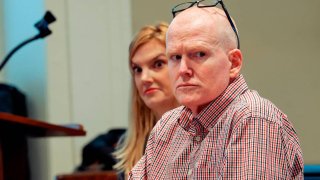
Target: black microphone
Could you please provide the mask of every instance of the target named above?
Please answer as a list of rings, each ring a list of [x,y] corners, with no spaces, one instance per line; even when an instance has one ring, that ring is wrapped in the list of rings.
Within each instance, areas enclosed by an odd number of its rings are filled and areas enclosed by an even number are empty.
[[[44,17],[34,25],[39,31],[39,35],[42,39],[43,38],[51,34],[51,30],[48,27],[48,25],[55,21],[56,21],[56,19],[50,11],[47,11]]]
[[[28,39],[24,41],[18,45],[12,50],[11,50],[9,54],[5,57],[0,66],[0,72],[4,66],[12,55],[19,49],[25,45],[37,39],[46,37],[47,36],[51,34],[52,32],[48,27],[49,24],[55,21],[56,21],[56,19],[50,11],[47,11],[44,17],[34,25],[39,31],[39,34],[35,35],[35,36]]]

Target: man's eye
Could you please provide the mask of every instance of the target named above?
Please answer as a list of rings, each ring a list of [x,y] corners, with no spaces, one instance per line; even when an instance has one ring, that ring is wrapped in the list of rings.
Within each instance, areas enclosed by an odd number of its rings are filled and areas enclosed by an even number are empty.
[[[139,66],[135,66],[131,68],[133,69],[132,70],[135,74],[140,73],[142,72],[142,68],[138,67]]]
[[[193,55],[196,56],[194,57],[201,58],[203,57],[207,54],[204,52],[199,51],[201,52],[197,52]]]
[[[173,57],[172,55],[170,59],[174,61],[178,61],[182,59],[182,56],[180,55],[174,55]]]

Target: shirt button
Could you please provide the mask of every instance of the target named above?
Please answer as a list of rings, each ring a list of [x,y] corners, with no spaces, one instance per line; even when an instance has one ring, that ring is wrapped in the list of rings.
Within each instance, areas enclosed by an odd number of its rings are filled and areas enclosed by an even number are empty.
[[[189,169],[188,173],[189,177],[192,173],[192,169]]]
[[[202,139],[201,138],[200,136],[196,136],[195,140],[196,138],[196,142],[197,140],[198,142]]]

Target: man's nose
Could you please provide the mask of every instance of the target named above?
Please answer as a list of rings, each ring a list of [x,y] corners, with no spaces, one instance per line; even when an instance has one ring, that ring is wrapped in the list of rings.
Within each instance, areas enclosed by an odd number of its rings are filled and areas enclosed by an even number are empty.
[[[192,69],[190,67],[190,63],[188,59],[187,58],[183,58],[180,60],[179,73],[181,76],[191,76],[192,74]]]

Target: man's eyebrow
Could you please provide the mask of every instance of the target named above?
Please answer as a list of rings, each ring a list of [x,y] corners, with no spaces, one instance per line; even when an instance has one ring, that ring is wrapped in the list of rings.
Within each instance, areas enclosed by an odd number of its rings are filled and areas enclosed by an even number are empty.
[[[177,51],[176,49],[178,49],[173,47],[171,48],[167,48],[166,46],[166,54],[165,52],[166,55],[171,54]]]

